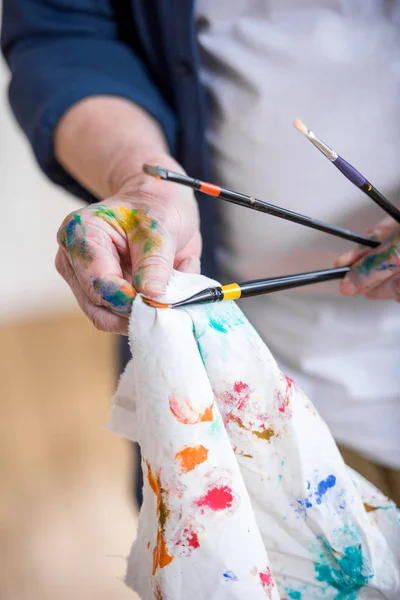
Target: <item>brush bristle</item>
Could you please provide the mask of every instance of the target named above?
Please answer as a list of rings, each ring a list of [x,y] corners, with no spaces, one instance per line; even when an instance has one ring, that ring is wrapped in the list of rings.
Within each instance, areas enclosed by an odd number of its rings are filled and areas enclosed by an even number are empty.
[[[159,175],[158,172],[158,167],[156,166],[151,165],[147,164],[143,164],[143,170],[145,173],[154,177],[156,177]]]
[[[154,300],[150,299],[146,297],[141,296],[143,302],[150,306],[154,307],[155,308],[169,308],[170,306],[169,304],[161,303]]]
[[[297,119],[293,122],[293,126],[301,133],[307,137],[308,137],[309,133],[309,131],[305,124],[299,119]]]

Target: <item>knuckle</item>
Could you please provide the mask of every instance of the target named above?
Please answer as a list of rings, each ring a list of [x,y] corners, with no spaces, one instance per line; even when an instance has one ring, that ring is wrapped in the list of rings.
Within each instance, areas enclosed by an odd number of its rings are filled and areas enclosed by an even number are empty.
[[[94,326],[97,330],[105,332],[109,330],[108,329],[106,325],[106,320],[102,310],[98,308],[94,308],[89,317],[92,322]]]

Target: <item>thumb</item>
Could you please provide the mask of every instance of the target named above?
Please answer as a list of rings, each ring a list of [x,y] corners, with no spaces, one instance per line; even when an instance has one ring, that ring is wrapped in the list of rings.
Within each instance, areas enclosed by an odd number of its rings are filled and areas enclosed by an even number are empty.
[[[146,245],[140,250],[136,247],[131,247],[131,256],[133,279],[133,284],[137,291],[151,297],[157,298],[164,295],[168,281],[172,273],[174,261],[176,244],[173,236],[169,233],[164,233],[161,244],[146,253]]]

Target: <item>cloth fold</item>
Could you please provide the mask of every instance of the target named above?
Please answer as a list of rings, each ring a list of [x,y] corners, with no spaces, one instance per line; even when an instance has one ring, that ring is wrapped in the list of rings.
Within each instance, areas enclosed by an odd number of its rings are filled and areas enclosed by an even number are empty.
[[[245,600],[279,599],[302,600],[327,599],[386,598],[392,600],[400,597],[400,517],[395,505],[362,477],[345,466],[328,428],[296,384],[282,373],[265,344],[233,301],[174,310],[154,310],[137,297],[134,303],[130,325],[131,360],[121,378],[114,400],[109,428],[141,445],[145,483],[143,506],[139,516],[138,531],[128,562],[126,581],[144,600],[230,599]],[[202,276],[174,273],[164,301],[175,302],[217,283]]]

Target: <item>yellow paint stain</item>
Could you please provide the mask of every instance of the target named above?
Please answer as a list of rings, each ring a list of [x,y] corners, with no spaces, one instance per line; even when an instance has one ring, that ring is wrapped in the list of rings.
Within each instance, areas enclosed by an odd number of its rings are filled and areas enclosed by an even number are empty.
[[[196,445],[198,446],[187,447],[178,452],[175,457],[180,466],[181,473],[187,473],[193,470],[197,466],[201,464],[207,460],[208,454],[208,450],[202,445]]]
[[[252,431],[252,434],[261,439],[270,440],[270,438],[274,436],[275,434],[274,430],[271,428],[269,428],[260,432],[258,431]]]
[[[240,428],[242,428],[259,438],[259,439],[263,439],[269,441],[271,437],[273,437],[275,434],[274,430],[271,428],[261,431],[255,431],[244,425],[241,419],[232,415],[231,414],[230,419],[231,420],[232,420],[238,424]]]
[[[96,207],[92,215],[101,218],[110,224],[115,229],[117,224],[126,234],[131,243],[139,244],[143,244],[144,252],[148,252],[161,246],[162,242],[162,237],[155,231],[156,223],[149,215],[147,209],[134,209],[122,207],[116,209]]]

